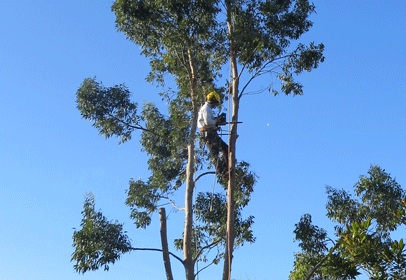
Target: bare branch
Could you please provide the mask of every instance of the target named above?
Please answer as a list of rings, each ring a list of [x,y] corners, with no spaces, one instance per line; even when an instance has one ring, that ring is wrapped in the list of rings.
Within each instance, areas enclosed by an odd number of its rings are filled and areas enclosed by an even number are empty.
[[[255,78],[264,74],[269,73],[273,71],[278,68],[282,68],[280,67],[282,66],[275,61],[282,60],[283,60],[287,58],[292,55],[287,55],[276,58],[272,59],[272,60],[265,63],[263,67],[262,67],[258,70],[255,73],[244,86],[239,95],[239,99],[240,98],[242,97],[245,90],[252,81]],[[270,69],[266,70],[265,70],[271,63],[276,63],[276,66]],[[242,71],[240,74],[241,75]]]
[[[162,252],[162,249],[150,248],[130,248],[131,250],[136,251],[153,251]],[[184,264],[184,261],[180,258],[174,254],[170,252],[169,253],[169,254],[179,261],[183,264]]]
[[[199,175],[194,181],[195,183],[202,177],[206,175],[212,174],[216,174],[216,172],[212,171],[207,171],[209,172],[205,172]]]
[[[211,262],[211,263],[202,268],[196,272],[195,277],[202,271],[210,266],[214,264],[214,262]]]
[[[212,242],[212,243],[205,246],[201,248],[200,249],[197,253],[195,258],[194,261],[195,263],[197,260],[200,256],[204,250],[210,248],[210,249],[215,246],[222,241],[220,240],[216,240],[218,241]]]
[[[186,210],[184,209],[186,208],[181,208],[176,205],[173,200],[172,200],[168,197],[160,196],[161,199],[165,199],[169,200],[169,201],[175,209],[182,211]]]
[[[147,129],[141,126],[136,126],[129,124],[129,123],[122,120],[109,113],[107,115],[112,118],[128,127],[135,129],[137,129],[145,131],[153,134],[157,136],[161,137],[163,137],[157,134],[153,131]]]
[[[175,54],[182,66],[184,67],[188,74],[189,76],[189,72],[190,72],[184,57],[183,50],[182,51],[182,55],[183,59],[180,57],[178,52],[176,51],[175,50]]]
[[[261,72],[271,63],[273,63],[273,61],[268,61],[268,62],[264,64],[264,66],[259,69],[260,70],[256,71],[254,75],[252,75],[248,82],[244,85],[243,89],[242,89],[240,94],[239,97],[240,98],[242,97],[243,93],[247,87],[252,81],[252,80],[261,75]]]

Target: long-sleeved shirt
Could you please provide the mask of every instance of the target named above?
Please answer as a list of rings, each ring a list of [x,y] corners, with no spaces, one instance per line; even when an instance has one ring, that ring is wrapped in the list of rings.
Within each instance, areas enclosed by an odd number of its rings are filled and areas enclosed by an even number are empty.
[[[206,102],[200,109],[198,114],[198,118],[197,125],[199,129],[205,129],[216,128],[216,119],[214,118],[211,106]]]

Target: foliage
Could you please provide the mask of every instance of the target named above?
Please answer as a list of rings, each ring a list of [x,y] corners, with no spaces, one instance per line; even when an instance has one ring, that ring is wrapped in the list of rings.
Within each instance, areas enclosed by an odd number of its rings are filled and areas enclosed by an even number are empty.
[[[93,122],[93,126],[97,128],[100,134],[108,138],[114,135],[121,137],[120,144],[131,139],[131,133],[136,129],[143,129],[139,124],[141,119],[137,114],[137,103],[130,102],[130,93],[127,87],[123,84],[107,88],[102,85],[102,83],[97,81],[96,78],[86,78],[77,92],[77,107],[81,113],[82,117]]]
[[[323,53],[324,45],[311,43],[307,46],[300,44],[294,49],[291,45],[313,26],[309,18],[316,8],[306,0],[243,0],[239,1],[197,0],[116,0],[111,8],[116,16],[116,27],[141,48],[141,53],[150,60],[151,70],[147,77],[147,82],[155,82],[163,88],[168,74],[174,78],[177,90],[166,88],[160,94],[168,106],[168,112],[165,116],[151,103],[143,104],[142,113],[138,112],[138,103],[130,101],[130,92],[124,84],[106,88],[94,78],[86,78],[77,92],[77,106],[84,118],[93,122],[93,126],[107,138],[114,135],[120,138],[120,143],[130,140],[135,130],[141,130],[141,145],[149,157],[148,164],[150,175],[147,179],[130,180],[126,203],[131,209],[131,216],[137,228],[144,228],[148,226],[159,205],[168,201],[177,209],[182,209],[173,202],[174,194],[182,185],[186,185],[184,211],[193,210],[196,216],[197,223],[192,225],[192,215],[185,214],[185,236],[175,241],[175,247],[184,249],[184,263],[188,280],[196,276],[191,271],[196,260],[206,260],[209,251],[217,247],[217,253],[211,263],[216,263],[225,255],[219,251],[226,243],[227,202],[234,207],[235,246],[255,241],[251,228],[253,217],[243,218],[242,211],[249,201],[257,177],[250,171],[248,163],[231,160],[234,189],[232,204],[225,199],[224,191],[211,194],[198,192],[196,203],[192,208],[192,195],[197,182],[193,181],[193,172],[207,167],[208,151],[194,147],[197,110],[204,100],[204,95],[213,90],[224,96],[225,87],[216,85],[221,77],[221,73],[228,60],[236,59],[243,69],[247,69],[251,77],[240,93],[236,82],[231,87],[241,98],[250,82],[258,76],[269,73],[274,74],[282,81],[282,93],[295,95],[303,93],[302,85],[294,80],[293,75],[316,68],[324,59]],[[88,252],[75,245],[74,260],[78,261],[76,269],[83,272],[89,270],[87,261],[91,260],[91,270],[114,262],[124,250],[111,257],[98,260],[97,247],[90,247]],[[74,239],[85,231],[88,223],[92,225],[104,217],[98,211],[87,223],[82,223],[83,230],[75,231]],[[221,185],[227,191],[227,179],[218,178]],[[243,71],[233,75],[233,81],[238,80]],[[85,210],[90,207],[94,212],[94,204],[85,203]],[[269,89],[275,94],[279,93],[270,84]],[[96,235],[88,235],[89,244]],[[236,140],[236,130],[232,130],[232,134]],[[239,114],[237,107],[232,116]],[[116,225],[119,233],[123,230]],[[190,257],[192,249],[193,263]],[[107,228],[112,224],[105,223]],[[108,237],[102,234],[101,239]]]
[[[125,253],[131,250],[131,245],[128,237],[123,230],[123,225],[116,222],[107,221],[106,217],[103,216],[101,212],[97,212],[95,209],[94,197],[90,193],[86,198],[82,215],[81,230],[75,230],[73,236],[73,246],[76,250],[72,255],[72,260],[77,261],[73,268],[78,272],[84,273],[90,270],[96,270],[103,266],[105,271],[109,269],[109,263],[113,264],[119,259],[121,254]]]
[[[146,79],[151,82],[156,81],[159,85],[164,85],[164,77],[166,73],[171,74],[176,80],[178,88],[183,97],[190,96],[191,78],[196,79],[200,86],[211,87],[217,71],[226,60],[210,50],[219,48],[213,35],[217,32],[215,16],[219,11],[215,4],[217,0],[178,1],[146,0],[142,1],[126,0],[116,0],[112,7],[112,9],[116,16],[116,25],[119,31],[123,32],[128,39],[140,46],[143,54],[150,59],[151,72]],[[194,70],[197,75],[192,76]],[[202,102],[204,95],[200,96]]]
[[[360,274],[359,270],[362,270],[369,275],[370,279],[406,279],[406,251],[403,239],[393,240],[393,232],[406,223],[406,193],[392,177],[378,166],[371,166],[368,172],[369,176],[361,176],[359,181],[355,184],[354,188],[357,199],[345,191],[327,187],[328,198],[327,209],[327,216],[337,224],[335,228],[336,241],[328,238],[325,231],[311,224],[311,217],[308,213],[302,217],[294,232],[302,251],[296,254],[294,268],[289,279],[354,279]],[[335,244],[328,249],[327,242]]]
[[[211,249],[219,245],[225,247],[226,237],[227,203],[226,195],[222,193],[198,192],[194,208],[194,212],[196,216],[195,237],[193,247],[195,251],[194,258],[200,258],[199,252],[205,247]],[[249,165],[245,162],[240,162],[237,167],[238,178],[237,181],[237,190],[235,194],[236,207],[234,208],[235,214],[235,221],[236,235],[235,246],[241,246],[247,242],[252,243],[256,241],[251,228],[254,221],[253,215],[243,220],[242,211],[249,201],[250,195],[253,191],[253,186],[256,182],[256,175],[248,170]],[[216,257],[211,261],[217,263],[223,257],[224,253],[217,253]],[[181,238],[175,241],[175,246],[180,250],[183,241]],[[226,188],[226,183],[224,180],[222,188]],[[200,260],[207,261],[206,257],[202,257]]]
[[[146,80],[164,85],[164,76],[169,73],[174,76],[179,90],[174,97],[165,92],[161,95],[166,98],[170,108],[168,120],[151,104],[144,108],[143,116],[148,131],[160,131],[155,136],[143,131],[141,142],[146,152],[150,155],[149,168],[152,174],[147,181],[131,181],[126,203],[132,208],[132,217],[138,227],[144,227],[148,225],[160,199],[168,199],[179,186],[185,182],[186,146],[190,138],[191,120],[193,121],[193,112],[198,104],[202,104],[204,97],[204,92],[215,89],[221,93],[222,89],[215,86],[213,82],[219,74],[220,67],[226,62],[227,58],[223,47],[226,40],[225,30],[220,27],[217,16],[221,10],[218,6],[219,1],[135,1],[121,0],[115,2],[112,8],[116,15],[117,28],[125,34],[131,40],[141,46],[142,54],[150,59],[151,71]],[[203,224],[195,227],[193,231],[194,239],[200,239],[199,244],[206,244],[200,246],[192,245],[193,250],[199,250],[211,244],[216,245],[221,244],[219,240],[224,237],[224,233],[207,230],[207,221],[201,220]],[[202,167],[208,154],[196,148],[196,156],[197,168]],[[239,193],[245,206],[248,202],[250,191],[244,195]],[[190,92],[193,88],[194,83],[200,86],[196,88],[198,95],[191,97]],[[176,243],[179,250],[184,244],[183,239],[178,239]],[[248,222],[241,225],[246,227],[254,222],[252,216]],[[246,171],[249,165],[244,162]],[[244,177],[240,180],[249,180]],[[198,257],[196,251],[194,258]]]
[[[294,80],[294,76],[305,71],[310,71],[318,67],[319,63],[324,61],[324,45],[312,42],[307,46],[301,43],[294,47],[290,46],[312,27],[313,23],[309,18],[311,14],[315,12],[315,6],[306,0],[274,0],[270,1],[256,0],[246,0],[242,1],[228,1],[232,8],[231,20],[233,25],[233,32],[229,39],[232,43],[227,53],[234,53],[240,65],[247,69],[251,76],[249,83],[256,77],[266,74],[276,75],[282,83],[281,91],[286,94],[303,95],[303,85]],[[280,92],[270,84],[268,89],[276,95]],[[245,85],[239,94],[243,95],[247,85]]]

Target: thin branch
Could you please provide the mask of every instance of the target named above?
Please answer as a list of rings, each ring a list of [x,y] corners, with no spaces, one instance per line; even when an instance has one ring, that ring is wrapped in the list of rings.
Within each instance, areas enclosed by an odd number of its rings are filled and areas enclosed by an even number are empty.
[[[332,238],[327,237],[327,240],[332,242],[335,248],[336,245],[336,241],[335,243],[334,240],[330,239]]]
[[[173,200],[172,200],[168,197],[160,196],[161,199],[165,199],[169,200],[173,207],[177,209],[177,210],[184,211],[185,209],[186,208],[181,208],[176,205]]]
[[[214,264],[214,262],[211,262],[211,263],[202,268],[195,273],[195,277],[202,271],[210,266]]]
[[[202,177],[206,175],[212,174],[216,174],[217,173],[213,171],[210,171],[203,173],[198,176],[194,181],[195,184],[201,177]]]
[[[182,66],[184,67],[188,74],[189,76],[189,68],[187,66],[186,62],[184,60],[183,49],[182,52],[183,59],[180,57],[177,51],[175,51],[175,54]]]
[[[277,68],[281,68],[281,65],[275,62],[278,60],[282,60],[289,57],[291,55],[287,55],[285,56],[279,57],[265,63],[263,67],[262,67],[258,70],[255,73],[244,86],[239,95],[239,99],[240,98],[242,97],[245,90],[252,81],[255,78],[267,73],[271,72],[275,69]],[[278,65],[271,69],[264,71],[269,64],[272,64],[270,63],[275,63]]]
[[[328,259],[329,255],[328,254],[314,267],[306,278],[306,280],[310,280],[310,279],[318,268]]]
[[[328,258],[330,254],[327,254],[315,267],[311,270],[309,274],[306,278],[306,280],[310,280],[310,279],[316,271]],[[337,243],[333,248],[333,250],[337,247]]]
[[[220,2],[223,6],[224,10],[225,9],[227,8],[225,2],[226,1],[220,1]]]
[[[197,260],[200,256],[204,250],[215,246],[222,241],[220,240],[216,240],[218,241],[212,242],[212,243],[205,246],[201,248],[200,249],[197,253],[195,258],[194,258],[193,262],[196,262]]]
[[[247,87],[252,81],[255,78],[261,75],[261,73],[269,64],[275,62],[273,61],[267,61],[269,62],[265,63],[263,67],[257,71],[256,72],[249,80],[245,85],[241,91],[240,96],[239,94],[239,98],[241,98],[243,94],[243,93]]]
[[[237,78],[239,79],[247,65],[249,64],[247,63],[245,63],[242,68]],[[258,43],[257,47],[255,47],[251,54],[248,58],[251,58],[255,53],[256,52],[258,47],[259,47],[260,43]]]
[[[162,252],[162,249],[150,248],[130,248],[131,250],[136,251],[153,251]],[[169,253],[169,254],[179,261],[184,265],[184,261],[180,258],[174,254],[170,252]]]
[[[129,124],[129,123],[122,120],[109,113],[107,115],[112,118],[121,123],[130,128],[144,130],[142,131],[148,132],[160,137],[164,137],[162,136],[157,134],[153,131],[147,129],[141,126],[136,126]]]
[[[156,206],[158,208],[163,207],[161,206],[165,206],[171,204],[169,201],[168,203],[164,203]]]

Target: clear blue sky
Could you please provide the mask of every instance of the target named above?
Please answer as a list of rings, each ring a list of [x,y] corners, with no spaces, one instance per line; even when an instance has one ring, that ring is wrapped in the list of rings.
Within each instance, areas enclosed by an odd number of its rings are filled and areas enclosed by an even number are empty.
[[[110,219],[123,222],[135,247],[159,247],[159,225],[156,218],[147,230],[137,230],[129,218],[130,210],[124,204],[129,178],[147,178],[146,156],[141,152],[137,133],[132,141],[119,146],[117,139],[104,140],[88,122],[81,118],[75,103],[75,93],[84,78],[96,76],[107,86],[125,82],[133,94],[133,99],[139,102],[152,101],[162,106],[157,95],[160,89],[145,82],[149,67],[148,62],[139,53],[139,48],[115,30],[114,16],[110,9],[112,1],[26,1],[0,0],[0,264],[0,279],[14,280],[29,279],[87,279],[165,279],[161,253],[135,252],[123,256],[109,271],[90,272],[83,275],[75,273],[71,261],[73,228],[80,226],[82,205],[86,192],[94,192],[97,207]],[[316,0],[317,14],[313,16],[314,26],[303,38],[302,42],[323,42],[326,47],[324,63],[315,71],[299,76],[306,94],[300,97],[272,96],[266,92],[242,98],[237,157],[250,163],[259,177],[252,200],[244,214],[255,216],[254,234],[257,238],[256,244],[243,246],[235,252],[233,278],[240,280],[286,280],[293,265],[293,253],[299,250],[291,232],[303,213],[312,213],[314,222],[332,234],[332,225],[325,216],[325,185],[350,190],[361,174],[365,174],[371,164],[377,164],[393,175],[401,185],[406,186],[406,97],[405,86],[406,76],[405,1],[328,1]],[[183,228],[183,213],[171,211],[168,222],[170,240],[179,237]],[[199,279],[220,279],[222,264],[204,271]],[[184,279],[182,267],[172,259],[175,279]],[[253,89],[258,89],[270,82],[262,79],[255,83]],[[209,184],[197,186],[199,191],[212,190],[211,178]],[[181,196],[176,202],[184,203]]]

